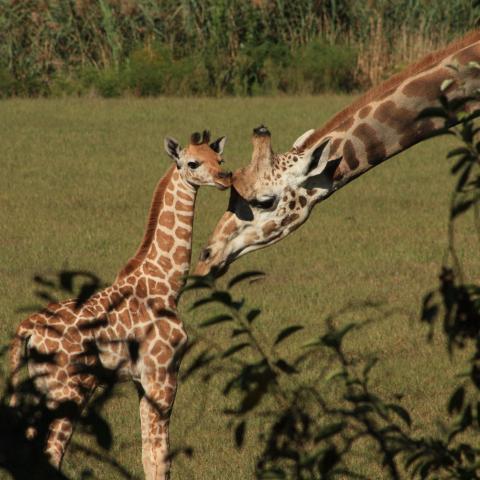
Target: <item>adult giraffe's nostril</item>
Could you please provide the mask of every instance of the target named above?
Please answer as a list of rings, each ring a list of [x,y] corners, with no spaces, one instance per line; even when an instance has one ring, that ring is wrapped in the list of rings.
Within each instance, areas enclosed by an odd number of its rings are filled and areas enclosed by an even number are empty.
[[[232,172],[230,171],[228,172],[220,172],[218,175],[218,177],[223,179],[224,178],[230,178],[232,176]]]
[[[205,261],[209,259],[211,255],[211,251],[209,248],[205,248],[201,253],[199,259],[201,262]]]

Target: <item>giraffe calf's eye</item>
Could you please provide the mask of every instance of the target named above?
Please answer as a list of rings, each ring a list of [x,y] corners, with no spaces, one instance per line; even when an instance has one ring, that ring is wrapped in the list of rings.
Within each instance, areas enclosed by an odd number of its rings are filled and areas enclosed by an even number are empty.
[[[200,163],[195,161],[191,161],[189,162],[188,163],[188,167],[191,169],[195,169],[199,167],[200,165]]]
[[[254,199],[249,202],[252,207],[266,210],[272,208],[275,202],[275,197],[271,197],[267,199],[257,200],[259,199]]]

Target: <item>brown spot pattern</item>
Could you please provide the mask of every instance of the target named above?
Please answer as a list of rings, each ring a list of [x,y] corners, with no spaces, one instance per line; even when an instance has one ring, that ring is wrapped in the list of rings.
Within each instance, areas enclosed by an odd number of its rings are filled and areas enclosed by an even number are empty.
[[[185,263],[189,261],[189,250],[182,246],[178,246],[173,255],[173,259],[176,264],[179,265]]]
[[[343,156],[348,165],[351,171],[358,167],[359,163],[358,159],[357,159],[355,150],[353,146],[353,143],[349,140],[347,140],[343,148]]]
[[[266,236],[270,235],[275,229],[276,227],[276,222],[273,220],[269,220],[262,228],[263,234]]]
[[[453,78],[453,73],[445,68],[439,68],[408,82],[404,87],[402,91],[403,94],[410,97],[421,97],[430,100],[436,100],[441,94],[440,86],[445,79]]]
[[[353,135],[355,136],[364,144],[368,163],[375,165],[382,162],[386,157],[386,149],[384,143],[377,137],[377,133],[375,129],[366,123],[362,123],[355,128]]]
[[[286,226],[294,221],[299,218],[299,214],[294,213],[286,216],[286,217],[282,219],[281,224],[282,226]]]
[[[373,108],[369,105],[368,105],[359,110],[359,117],[360,119],[364,119],[370,112],[372,109]]]
[[[169,229],[173,228],[173,227],[175,223],[175,216],[173,212],[170,212],[166,211],[168,212],[163,212],[160,216],[158,220],[159,224],[160,224],[166,228]]]
[[[395,103],[390,100],[379,105],[375,111],[374,118],[380,122],[386,124],[398,132],[404,131],[415,119],[418,114],[417,113],[402,107],[397,107]]]
[[[159,231],[158,233],[157,231],[157,243],[159,247],[162,251],[166,252],[170,251],[174,244],[174,240],[173,237],[163,232]]]

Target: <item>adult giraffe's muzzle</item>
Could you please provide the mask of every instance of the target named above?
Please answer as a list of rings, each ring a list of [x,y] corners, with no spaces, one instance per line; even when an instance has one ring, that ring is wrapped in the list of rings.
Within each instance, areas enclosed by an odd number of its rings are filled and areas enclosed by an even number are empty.
[[[228,251],[229,242],[232,231],[231,222],[235,222],[232,213],[227,211],[221,218],[217,225],[205,248],[201,251],[198,262],[194,271],[194,275],[204,276],[210,274],[217,278],[227,272],[229,262],[233,260],[233,257],[229,258]]]

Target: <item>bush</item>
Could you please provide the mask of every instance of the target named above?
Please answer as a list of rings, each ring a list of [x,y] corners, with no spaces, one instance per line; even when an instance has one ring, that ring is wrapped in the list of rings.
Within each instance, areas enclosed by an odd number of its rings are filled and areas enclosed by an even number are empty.
[[[353,90],[356,86],[354,81],[357,62],[356,53],[352,48],[344,45],[331,45],[326,43],[322,40],[315,40],[298,52],[298,67],[310,89],[310,93],[319,93],[325,91],[343,91],[348,92]]]
[[[128,60],[128,83],[131,90],[138,96],[151,96],[158,95],[165,92],[168,80],[172,70],[172,62],[171,53],[165,48],[157,44],[153,46],[149,45],[144,46],[133,51]]]
[[[0,98],[5,98],[9,97],[13,95],[15,90],[15,80],[12,74],[5,68],[0,68]]]

